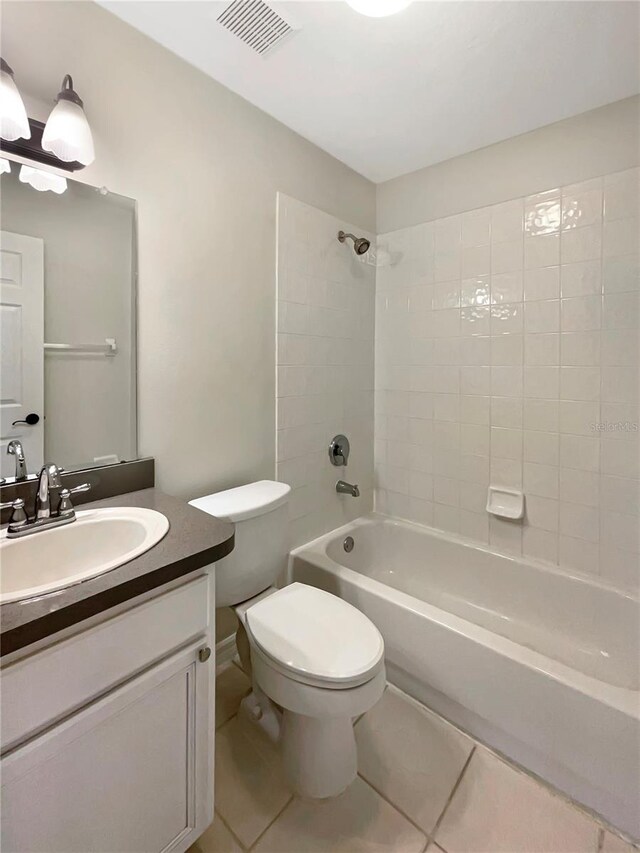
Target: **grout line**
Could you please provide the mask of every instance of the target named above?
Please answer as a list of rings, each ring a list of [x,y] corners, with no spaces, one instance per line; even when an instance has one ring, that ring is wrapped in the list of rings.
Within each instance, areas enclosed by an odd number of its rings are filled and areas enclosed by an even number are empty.
[[[429,833],[422,827],[417,824],[416,821],[403,811],[403,809],[396,804],[390,799],[364,776],[358,771],[357,776],[368,786],[395,811],[399,813],[402,816],[423,835],[425,836],[427,845],[428,846],[430,839]]]
[[[269,824],[258,836],[250,846],[247,850],[253,850],[258,843],[262,838],[281,816],[288,807],[294,800],[294,795],[291,795],[285,804],[277,813]]]
[[[475,748],[479,747],[488,752],[512,771],[528,779],[548,792],[551,796],[560,800],[568,807],[580,813],[594,823],[596,827],[615,836],[631,846],[633,851],[640,850],[638,841],[629,837],[599,814],[583,804],[575,800],[542,777],[511,759],[508,755],[491,746],[488,742],[479,740],[467,730],[459,726],[393,684],[389,682],[388,687],[405,701],[416,705],[426,713],[442,721],[473,742]]]
[[[230,825],[214,807],[214,821],[217,817],[226,828],[236,842],[243,851],[246,851],[247,849],[242,843],[236,834],[235,834]]]
[[[461,783],[467,769],[476,751],[476,746],[474,745],[447,800],[444,807],[429,836],[436,844],[435,836],[450,805]]]

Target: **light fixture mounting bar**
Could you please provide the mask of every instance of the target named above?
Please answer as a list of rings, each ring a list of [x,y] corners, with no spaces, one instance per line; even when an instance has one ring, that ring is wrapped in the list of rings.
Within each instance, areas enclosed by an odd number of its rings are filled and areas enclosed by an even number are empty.
[[[67,172],[74,172],[84,168],[84,164],[76,161],[70,162],[61,160],[51,153],[43,150],[41,142],[45,124],[30,118],[29,123],[32,136],[28,139],[21,138],[11,141],[0,139],[0,151],[28,159],[57,169],[61,169]]]

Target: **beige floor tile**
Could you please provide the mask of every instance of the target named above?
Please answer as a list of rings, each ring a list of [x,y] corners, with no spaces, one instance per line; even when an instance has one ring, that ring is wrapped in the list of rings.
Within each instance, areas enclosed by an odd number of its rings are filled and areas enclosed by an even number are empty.
[[[637,853],[637,848],[626,842],[609,832],[605,831],[602,849],[602,853]]]
[[[216,679],[215,725],[217,729],[226,722],[237,712],[241,699],[249,692],[251,685],[246,675],[232,662],[219,669]]]
[[[357,778],[343,795],[333,799],[318,801],[305,801],[295,798],[260,840],[254,849],[254,853],[368,853],[421,853],[426,843],[426,837],[361,779]]]
[[[432,831],[447,801],[473,747],[473,742],[443,721],[392,690],[388,688],[381,701],[357,723],[355,731],[358,745],[359,769],[362,776],[387,799],[414,821],[428,834]]]
[[[436,842],[449,853],[590,853],[597,848],[598,827],[591,819],[556,796],[530,778],[508,766],[482,747],[478,746],[435,835]]]
[[[216,732],[216,770],[215,787],[216,809],[244,846],[249,847],[269,825],[291,797],[284,778],[277,750],[258,729],[239,717],[235,717]]]
[[[242,853],[242,848],[235,839],[218,815],[216,815],[213,823],[203,835],[198,840],[195,844],[190,847],[187,853]]]

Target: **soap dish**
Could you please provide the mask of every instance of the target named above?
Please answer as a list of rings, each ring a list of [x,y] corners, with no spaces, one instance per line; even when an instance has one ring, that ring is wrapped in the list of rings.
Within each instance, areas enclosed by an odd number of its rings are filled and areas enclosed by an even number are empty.
[[[487,512],[497,517],[513,520],[523,519],[524,513],[524,494],[520,491],[498,487],[490,486],[488,490],[488,496],[486,508]]]

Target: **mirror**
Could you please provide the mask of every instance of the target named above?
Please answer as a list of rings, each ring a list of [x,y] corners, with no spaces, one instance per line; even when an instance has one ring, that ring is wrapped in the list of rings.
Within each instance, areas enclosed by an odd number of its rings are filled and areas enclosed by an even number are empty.
[[[61,194],[38,191],[18,179],[20,164],[11,162],[11,171],[0,178],[0,406],[1,412],[0,475],[10,481],[15,475],[16,458],[6,452],[12,438],[21,441],[29,475],[37,474],[44,463],[54,462],[67,470],[115,463],[137,458],[136,391],[136,260],[135,201],[67,178],[67,190]]]

